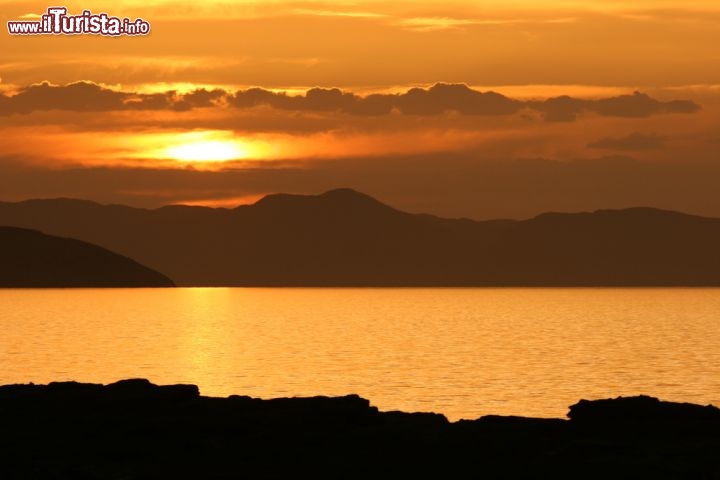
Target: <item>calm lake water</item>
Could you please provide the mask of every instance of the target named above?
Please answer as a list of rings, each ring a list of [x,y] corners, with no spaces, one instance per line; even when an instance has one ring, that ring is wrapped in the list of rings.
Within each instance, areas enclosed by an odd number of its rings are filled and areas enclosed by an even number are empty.
[[[382,410],[429,411],[442,412],[452,420],[490,414],[565,417],[568,406],[583,398],[603,398],[644,393],[670,400],[720,405],[720,289],[246,289],[177,289],[45,290],[0,290],[0,384],[73,380],[106,383],[125,378],[144,377],[156,383],[195,383],[204,395],[221,396],[240,394],[262,397],[361,394]]]

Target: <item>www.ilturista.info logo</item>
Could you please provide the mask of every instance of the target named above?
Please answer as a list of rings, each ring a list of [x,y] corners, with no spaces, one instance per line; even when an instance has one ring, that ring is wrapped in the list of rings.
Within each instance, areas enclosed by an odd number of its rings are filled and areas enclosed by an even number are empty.
[[[7,21],[8,31],[11,35],[40,35],[44,34],[65,35],[87,34],[111,36],[130,35],[147,35],[150,31],[150,24],[141,18],[131,21],[127,18],[121,19],[104,13],[94,14],[89,10],[85,10],[79,15],[68,15],[67,7],[49,7],[46,14],[41,15],[40,20]]]

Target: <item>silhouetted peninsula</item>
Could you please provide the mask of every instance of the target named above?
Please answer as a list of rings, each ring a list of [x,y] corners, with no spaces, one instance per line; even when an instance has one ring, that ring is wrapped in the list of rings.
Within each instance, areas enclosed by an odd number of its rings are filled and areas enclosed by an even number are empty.
[[[167,274],[182,286],[623,286],[720,286],[720,220],[649,208],[598,211],[591,213],[547,213],[525,221],[509,220],[477,221],[404,213],[351,189],[339,189],[315,196],[279,194],[267,196],[256,203],[232,209],[174,206],[150,210],[64,199],[0,203],[0,223],[34,229],[95,243]]]
[[[11,385],[0,387],[1,454],[0,475],[7,480],[31,478],[78,479],[123,479],[338,478],[557,478],[626,479],[647,478],[678,479],[720,479],[720,411],[716,407],[664,402],[645,396],[581,402],[570,407],[569,420],[490,416],[450,423],[442,415],[430,413],[380,412],[366,400],[353,394],[343,397],[286,398],[263,400],[241,396],[214,398],[200,396],[195,385],[156,386],[145,380],[124,380],[107,386],[69,382],[44,385]]]
[[[0,226],[0,287],[25,288],[39,287],[52,288],[77,287],[173,287],[173,283],[169,278],[132,260],[92,244],[77,240],[46,235],[36,231],[19,228]]]

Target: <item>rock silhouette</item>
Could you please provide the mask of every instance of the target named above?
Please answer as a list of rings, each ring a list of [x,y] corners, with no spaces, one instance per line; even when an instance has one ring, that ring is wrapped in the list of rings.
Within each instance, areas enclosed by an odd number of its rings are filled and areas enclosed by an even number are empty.
[[[169,278],[134,261],[97,246],[77,240],[46,235],[36,231],[18,228],[0,226],[0,287],[28,288],[35,287],[56,288],[61,287],[173,287],[173,283]]]
[[[569,420],[490,416],[450,423],[441,414],[425,413],[381,412],[359,396],[264,399],[236,396],[214,398],[201,396],[196,385],[156,386],[138,378],[105,385],[68,382],[39,385],[9,385],[0,387],[0,421],[3,427],[0,446],[3,455],[0,470],[3,479],[37,478],[130,479],[161,478],[524,478],[720,478],[720,410],[714,407],[663,402],[647,396],[581,402],[570,408]]]
[[[172,206],[149,210],[66,199],[0,203],[0,224],[36,229],[97,244],[163,272],[183,286],[633,286],[720,286],[720,220],[649,208],[636,208],[568,214],[547,213],[528,220],[472,221],[401,212],[353,190],[341,189],[314,196],[280,194],[267,196],[256,203],[232,209]]]

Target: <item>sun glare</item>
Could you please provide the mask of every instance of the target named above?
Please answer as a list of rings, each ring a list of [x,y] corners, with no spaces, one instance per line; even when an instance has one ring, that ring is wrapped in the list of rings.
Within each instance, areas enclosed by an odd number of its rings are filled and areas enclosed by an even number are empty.
[[[219,162],[247,158],[247,153],[243,147],[228,141],[197,141],[195,142],[169,147],[167,151],[168,156],[177,160],[184,161],[217,161]]]
[[[184,162],[222,162],[246,159],[253,156],[248,143],[225,132],[191,132],[177,135],[172,144],[163,150],[164,157]]]

